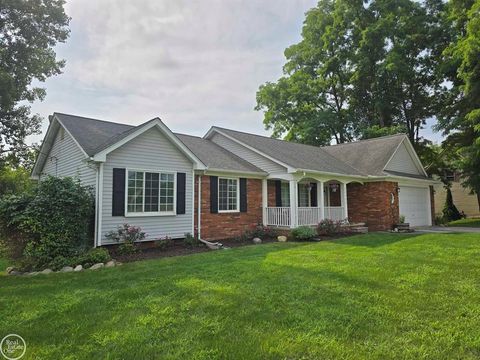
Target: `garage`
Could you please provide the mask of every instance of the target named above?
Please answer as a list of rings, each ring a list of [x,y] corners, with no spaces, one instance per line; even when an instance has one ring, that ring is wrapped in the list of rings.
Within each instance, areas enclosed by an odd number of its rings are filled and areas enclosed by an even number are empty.
[[[408,186],[400,186],[399,197],[399,214],[405,216],[405,222],[410,224],[410,226],[426,226],[431,225],[430,206],[430,195],[429,188]]]

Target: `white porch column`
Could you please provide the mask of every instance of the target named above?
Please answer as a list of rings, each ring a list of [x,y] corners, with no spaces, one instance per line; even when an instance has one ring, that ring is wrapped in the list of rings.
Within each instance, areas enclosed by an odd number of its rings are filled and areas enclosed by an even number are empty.
[[[298,181],[296,180],[291,180],[289,181],[290,203],[290,227],[292,228],[296,228],[297,226],[297,221],[298,205],[297,201],[298,185]]]
[[[320,181],[317,181],[317,206],[319,207],[320,215],[320,220],[326,219],[325,218],[324,199],[324,182]]]
[[[348,213],[347,194],[347,184],[343,182],[341,184],[341,201],[343,209],[343,219],[348,219]]]
[[[267,206],[268,208],[268,184],[267,179],[262,179],[262,215],[263,225],[266,226],[267,224],[266,211]]]

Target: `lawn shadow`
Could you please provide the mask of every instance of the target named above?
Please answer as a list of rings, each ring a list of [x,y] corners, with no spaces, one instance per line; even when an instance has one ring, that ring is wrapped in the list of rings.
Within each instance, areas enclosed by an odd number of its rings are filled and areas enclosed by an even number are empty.
[[[409,233],[405,234],[393,233],[381,232],[372,233],[352,236],[343,238],[328,240],[333,243],[341,245],[350,245],[367,247],[371,248],[375,248],[384,246],[388,245],[423,235],[419,233]]]

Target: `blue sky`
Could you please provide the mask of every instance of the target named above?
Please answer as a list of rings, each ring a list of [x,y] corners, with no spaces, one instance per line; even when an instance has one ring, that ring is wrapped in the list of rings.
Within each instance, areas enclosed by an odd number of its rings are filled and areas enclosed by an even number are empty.
[[[56,49],[58,56],[66,60],[64,74],[46,80],[47,96],[43,103],[34,103],[32,110],[46,118],[55,111],[137,125],[158,115],[173,131],[202,136],[212,125],[228,127],[240,130],[269,135],[262,125],[262,113],[254,111],[256,91],[261,84],[278,79],[281,75],[284,62],[283,49],[299,41],[305,12],[316,4],[316,0],[202,0],[194,1],[144,0],[128,1],[106,0],[67,0],[66,11],[71,18],[71,35],[66,44],[60,44]],[[433,138],[429,129],[423,132],[426,137]],[[31,139],[39,142],[43,135]],[[44,121],[43,132],[47,127],[47,120]]]

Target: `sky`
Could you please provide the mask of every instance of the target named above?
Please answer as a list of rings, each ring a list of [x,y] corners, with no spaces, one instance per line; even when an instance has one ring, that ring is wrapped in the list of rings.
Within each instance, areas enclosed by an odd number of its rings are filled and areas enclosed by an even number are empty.
[[[55,48],[59,58],[67,60],[62,74],[49,79],[42,85],[47,91],[46,100],[32,104],[32,111],[45,117],[42,135],[33,137],[31,141],[41,141],[48,126],[48,116],[54,112],[60,112],[136,125],[159,116],[172,131],[202,136],[214,125],[270,136],[270,131],[265,130],[262,122],[263,114],[254,110],[256,92],[261,84],[278,79],[282,74],[285,48],[299,41],[305,12],[316,4],[316,0],[83,0],[72,0],[66,2],[66,12],[71,18],[69,39]],[[440,134],[434,134],[428,129],[422,133],[429,138],[440,138]]]

